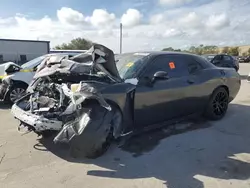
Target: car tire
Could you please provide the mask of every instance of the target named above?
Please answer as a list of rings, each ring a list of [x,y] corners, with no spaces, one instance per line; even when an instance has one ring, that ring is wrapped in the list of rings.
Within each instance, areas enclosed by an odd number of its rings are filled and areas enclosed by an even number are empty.
[[[99,157],[105,153],[109,148],[114,138],[113,133],[114,135],[114,122],[116,125],[121,123],[121,119],[121,115],[120,111],[113,107],[111,111],[109,111],[103,107],[98,104],[93,104],[90,108],[89,116],[90,120],[83,131],[80,135],[75,135],[70,142],[70,154],[74,157],[84,157],[93,159]]]
[[[205,111],[205,117],[206,117],[211,120],[218,120],[222,119],[225,115],[227,111],[229,102],[229,95],[226,89],[222,87],[220,87],[215,90],[214,91],[211,96],[209,102]]]
[[[23,94],[25,94],[27,87],[25,84],[21,84],[17,83],[19,84],[14,84],[14,85],[10,87],[9,91],[6,93],[5,100],[8,104],[13,104],[16,102],[14,101],[13,100],[13,96],[12,98],[13,94],[17,93],[15,94],[20,94],[20,96]]]

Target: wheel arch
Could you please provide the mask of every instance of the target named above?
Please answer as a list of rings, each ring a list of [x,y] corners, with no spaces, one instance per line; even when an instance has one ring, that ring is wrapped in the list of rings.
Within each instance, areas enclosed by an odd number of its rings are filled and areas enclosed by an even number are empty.
[[[13,82],[12,86],[13,85],[19,85],[27,88],[28,86],[28,84],[26,82],[18,80],[12,80]]]
[[[123,119],[124,115],[123,117],[123,112],[120,107],[115,101],[108,99],[106,100],[109,105],[110,105],[112,110],[114,109],[113,113],[115,113],[116,118],[120,118],[121,119],[116,119],[116,122],[113,122],[113,134],[114,138],[118,138],[122,133],[122,129],[123,125],[122,126]],[[119,121],[121,122],[118,122]]]
[[[229,88],[225,85],[221,85],[215,88],[214,89],[209,98],[209,100],[206,107],[204,112],[204,116],[210,119],[211,120],[218,120],[222,118],[225,114],[228,107],[228,103],[230,102],[227,102],[227,104],[225,112],[222,112],[224,113],[219,115],[214,114],[213,109],[210,109],[214,107],[213,102],[213,97],[217,95],[217,93],[216,93],[219,89],[223,89],[227,92],[228,96],[228,100],[229,98]]]
[[[113,123],[112,127],[113,129],[113,134],[114,138],[117,138],[122,134],[123,130],[123,124],[124,112],[121,108],[117,102],[110,99],[105,99],[106,102],[110,105],[112,113],[114,113],[114,116],[116,116],[116,118],[120,118],[121,119],[116,119],[116,121],[121,121],[118,123],[119,122]],[[90,103],[98,103],[100,104],[97,99],[96,99],[90,98],[92,99],[86,99],[85,102]]]
[[[222,86],[218,86],[214,91],[219,88],[224,88],[227,92],[229,97],[230,94],[228,86],[224,85],[220,85]]]
[[[227,92],[229,97],[229,93],[230,94],[228,86],[224,85],[220,85],[215,88],[214,89],[211,94],[210,93],[209,100],[206,102],[210,103],[209,102],[215,91],[219,89],[220,88],[224,88]]]

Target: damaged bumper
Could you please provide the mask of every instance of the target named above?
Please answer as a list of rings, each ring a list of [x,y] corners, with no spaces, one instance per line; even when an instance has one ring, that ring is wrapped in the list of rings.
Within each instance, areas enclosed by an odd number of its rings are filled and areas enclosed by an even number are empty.
[[[15,103],[12,107],[11,112],[15,118],[19,120],[21,125],[28,127],[28,129],[40,134],[46,131],[58,131],[58,135],[55,137],[54,142],[68,142],[75,136],[81,134],[90,120],[89,115],[88,117],[89,108],[82,107],[82,103],[87,99],[92,99],[99,103],[99,105],[109,111],[111,111],[111,107],[97,91],[92,87],[88,84],[80,82],[81,83],[76,85],[76,91],[74,92],[65,84],[60,85],[56,84],[48,85],[52,88],[60,92],[59,99],[55,100],[51,98],[47,98],[39,95],[39,92],[31,93],[28,94]],[[64,105],[64,101],[67,105],[66,109],[60,111]],[[65,101],[66,97],[68,100]]]
[[[32,128],[35,132],[39,133],[44,131],[49,130],[59,131],[62,127],[62,122],[60,121],[50,120],[34,114],[25,111],[19,107],[17,106],[19,105],[15,104],[12,107],[11,112],[15,118],[19,120],[22,123],[26,124]]]

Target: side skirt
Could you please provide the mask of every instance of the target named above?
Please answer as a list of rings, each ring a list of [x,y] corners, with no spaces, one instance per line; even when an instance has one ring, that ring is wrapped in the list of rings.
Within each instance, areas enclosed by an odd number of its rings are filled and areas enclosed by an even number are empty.
[[[136,129],[124,134],[120,135],[120,138],[124,137],[126,140],[126,136],[128,138],[132,136],[146,132],[153,130],[158,129],[165,127],[172,126],[178,126],[178,123],[182,122],[189,119],[201,117],[200,116],[203,114],[199,113],[194,113],[192,114],[178,118],[172,119],[161,123],[149,125],[149,126],[140,129]]]

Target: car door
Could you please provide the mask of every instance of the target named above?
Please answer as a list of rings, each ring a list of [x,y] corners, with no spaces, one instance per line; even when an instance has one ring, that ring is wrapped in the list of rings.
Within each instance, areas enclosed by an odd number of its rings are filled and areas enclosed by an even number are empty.
[[[189,84],[189,87],[187,87],[186,92],[190,99],[191,100],[187,100],[187,106],[189,106],[190,113],[202,112],[206,106],[209,95],[213,89],[213,88],[210,83],[208,78],[206,72],[204,72],[204,68],[201,61],[203,61],[202,59],[191,57],[186,57],[185,60],[187,64],[188,68],[188,72],[189,74],[187,80]]]
[[[135,97],[135,125],[140,127],[159,123],[192,113],[193,109],[189,105],[193,105],[192,100],[191,93],[192,93],[189,87],[193,84],[192,80],[189,80],[189,75],[187,65],[183,58],[181,58],[177,55],[160,55],[155,58],[148,66],[144,73],[140,76],[138,85],[136,90]],[[168,79],[156,80],[152,85],[148,84],[150,80],[157,71],[164,71],[168,73]]]

